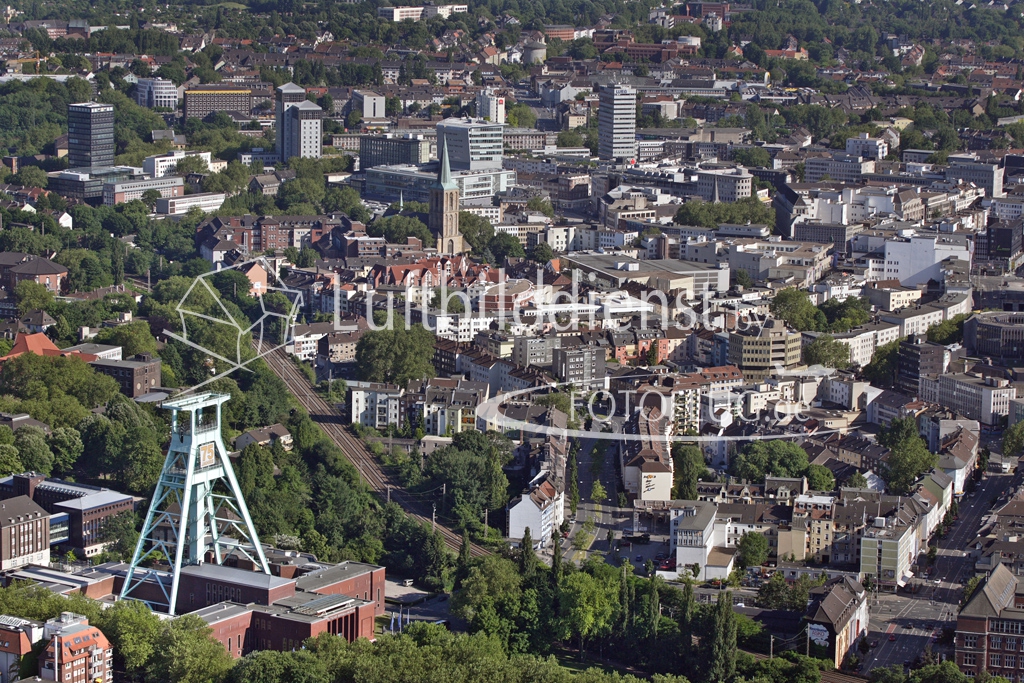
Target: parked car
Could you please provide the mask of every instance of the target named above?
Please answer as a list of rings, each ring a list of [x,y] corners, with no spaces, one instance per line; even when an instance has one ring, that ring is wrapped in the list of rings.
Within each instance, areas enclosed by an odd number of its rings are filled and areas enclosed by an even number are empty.
[[[890,643],[891,642],[895,642],[896,640],[896,635],[894,634],[890,634],[888,639]]]

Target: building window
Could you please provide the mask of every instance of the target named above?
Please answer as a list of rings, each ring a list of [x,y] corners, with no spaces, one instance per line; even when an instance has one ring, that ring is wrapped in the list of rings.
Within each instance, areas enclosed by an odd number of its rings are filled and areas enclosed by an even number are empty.
[[[966,647],[973,648],[977,647],[978,635],[964,635],[964,646]]]
[[[1002,667],[1001,660],[1001,654],[990,654],[989,665],[991,667]]]

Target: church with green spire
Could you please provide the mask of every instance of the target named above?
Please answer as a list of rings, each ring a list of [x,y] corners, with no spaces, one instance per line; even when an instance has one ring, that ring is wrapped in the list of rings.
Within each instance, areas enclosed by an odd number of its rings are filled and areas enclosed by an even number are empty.
[[[440,168],[436,181],[431,185],[429,199],[429,222],[428,226],[437,239],[438,253],[454,255],[465,251],[463,238],[459,229],[459,188],[452,178],[446,141],[442,137],[442,145],[440,157]]]

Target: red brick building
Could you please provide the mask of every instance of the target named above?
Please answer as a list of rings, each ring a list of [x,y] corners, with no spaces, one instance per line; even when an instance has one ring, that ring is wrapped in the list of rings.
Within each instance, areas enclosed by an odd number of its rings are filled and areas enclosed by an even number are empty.
[[[62,284],[68,273],[66,268],[45,258],[17,252],[0,252],[0,284],[12,292],[19,282],[26,280],[32,280],[44,286],[53,293],[60,293]]]
[[[271,551],[271,566],[274,576],[252,571],[250,567],[233,567],[211,564],[189,566],[181,569],[176,614],[193,613],[207,621],[216,637],[234,658],[263,649],[286,650],[297,649],[305,639],[325,632],[343,637],[352,642],[360,638],[374,639],[375,617],[384,613],[385,568],[356,562],[345,562],[330,566],[306,561],[309,557],[299,557],[302,565],[283,561]],[[170,575],[153,573],[134,593],[140,600],[164,600],[156,581],[163,580],[169,591]],[[108,572],[114,575],[113,593],[119,593],[127,570],[126,564],[107,564],[93,569],[98,572]]]

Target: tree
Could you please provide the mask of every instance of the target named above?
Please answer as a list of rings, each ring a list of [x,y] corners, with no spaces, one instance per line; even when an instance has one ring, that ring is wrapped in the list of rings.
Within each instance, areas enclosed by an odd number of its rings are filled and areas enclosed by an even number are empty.
[[[369,330],[358,341],[356,349],[356,364],[361,379],[377,382],[395,383],[404,386],[412,379],[422,379],[434,376],[435,372],[432,364],[435,336],[421,325],[417,324],[407,329],[402,325],[395,325],[393,329]]]
[[[211,628],[199,617],[189,614],[162,623],[153,654],[147,666],[146,680],[161,683],[212,683],[222,680],[232,666],[232,658],[221,644],[213,638]]]
[[[719,596],[713,612],[709,633],[704,636],[705,645],[704,662],[707,667],[706,679],[709,683],[726,682],[731,681],[735,674],[737,649],[736,640],[736,620],[732,605],[732,592],[728,591]]]
[[[895,340],[887,344],[876,348],[869,364],[863,367],[863,375],[870,383],[883,388],[893,386],[894,376],[898,356],[900,340]]]
[[[1015,458],[1020,456],[1024,450],[1024,421],[1020,421],[1015,423],[1004,432],[1001,448],[1004,457]]]
[[[552,248],[545,242],[538,242],[530,251],[528,255],[530,259],[538,263],[545,264],[554,258],[555,254]]]
[[[23,473],[25,469],[18,456],[18,451],[13,445],[5,444],[0,444],[0,476],[5,476],[11,474]]]
[[[592,503],[597,504],[604,502],[607,497],[607,493],[600,481],[595,479],[593,483],[590,498]]]
[[[29,188],[46,188],[48,180],[47,174],[43,169],[36,166],[25,166],[17,173],[11,179],[14,184],[19,184]]]
[[[768,581],[762,584],[758,591],[758,605],[767,609],[783,609],[788,605],[790,593],[790,589],[781,572],[775,572]]]
[[[961,609],[966,606],[981,583],[981,577],[977,575],[973,575],[965,582],[962,595],[959,603]]]
[[[48,438],[48,444],[54,458],[54,472],[62,475],[70,473],[75,464],[82,453],[84,448],[79,432],[75,429],[70,427],[59,427],[53,430]]]
[[[702,226],[713,229],[723,223],[743,224],[748,223],[770,225],[774,224],[774,216],[771,208],[755,197],[745,197],[733,203],[716,203],[693,200],[685,203],[676,213],[674,220],[677,224],[683,225]]]
[[[157,200],[161,198],[161,194],[158,190],[150,189],[144,192],[141,198],[142,201],[150,211],[153,211],[156,205]]]
[[[137,529],[138,519],[134,512],[128,510],[107,518],[103,523],[99,531],[98,539],[107,544],[107,551],[117,556],[123,561],[128,561],[132,558],[139,535]]]
[[[459,228],[465,241],[471,248],[474,254],[479,256],[486,250],[490,241],[494,236],[494,229],[490,222],[484,217],[461,210],[459,214]]]
[[[534,128],[537,120],[537,116],[529,106],[523,103],[517,102],[506,107],[506,122],[510,127],[529,128]]]
[[[772,164],[770,156],[767,151],[760,147],[753,147],[749,148],[741,149],[736,150],[734,157],[735,161],[743,166],[750,167],[770,168]]]
[[[929,451],[924,441],[918,434],[916,421],[911,417],[893,419],[889,426],[881,429],[878,436],[878,442],[891,450],[882,474],[891,493],[902,495],[910,494],[913,485],[922,474],[934,467],[938,457]]]
[[[835,479],[833,473],[826,467],[822,465],[812,464],[808,466],[806,474],[808,485],[811,490],[825,492],[833,491],[835,488]]]
[[[53,470],[54,457],[48,445],[45,433],[40,427],[27,426],[21,428],[15,432],[15,447],[22,465],[28,470],[38,472],[49,475]]]
[[[768,559],[769,551],[768,541],[764,535],[759,533],[748,532],[743,535],[738,543],[739,557],[739,564],[743,567],[753,567],[760,566]]]
[[[965,314],[959,314],[941,323],[930,327],[927,331],[927,337],[929,341],[944,345],[959,343],[963,342],[963,332],[964,324],[969,316]]]
[[[672,446],[672,454],[675,476],[673,497],[682,500],[697,500],[697,483],[707,471],[707,467],[704,456],[699,447],[677,442]]]
[[[465,313],[465,304],[463,298],[459,296],[456,292],[446,291],[446,300],[442,301],[442,288],[436,288],[430,303],[430,308],[441,309],[450,313]]]
[[[402,215],[392,215],[378,219],[367,226],[367,235],[378,237],[384,237],[389,244],[406,244],[408,237],[415,237],[421,240],[425,247],[433,247],[435,242],[434,236],[423,222],[416,218]]]
[[[120,600],[109,608],[101,611],[101,617],[97,625],[110,640],[114,650],[115,666],[136,677],[143,673],[148,662],[153,658],[162,626],[160,618],[142,602],[134,600]]]
[[[861,472],[856,472],[848,478],[845,484],[846,487],[855,488],[868,488],[868,482],[865,476]]]
[[[610,628],[613,614],[613,603],[605,587],[589,574],[584,572],[575,572],[565,577],[560,585],[559,594],[560,617],[558,625],[560,638],[575,636],[578,640],[581,659],[584,655],[586,639],[601,634]]]
[[[53,293],[43,285],[31,280],[23,280],[15,286],[14,292],[20,314],[25,315],[36,310],[46,310],[53,304]]]
[[[799,331],[811,331],[823,329],[827,322],[825,315],[814,306],[806,292],[793,288],[787,288],[777,293],[771,302],[770,309],[773,316],[784,321],[791,327]]]
[[[157,343],[150,330],[149,324],[141,320],[136,320],[124,325],[101,329],[93,340],[97,343],[113,345],[122,347],[122,353],[124,357],[130,357],[138,354],[147,353],[155,356],[157,352]]]
[[[751,442],[731,462],[731,470],[734,475],[752,482],[762,482],[766,475],[781,477],[800,477],[806,472],[808,465],[807,453],[799,445],[778,438]]]
[[[495,258],[495,262],[500,265],[503,264],[508,257],[525,257],[525,251],[517,237],[507,233],[502,232],[495,235],[488,243],[488,247]]]
[[[828,368],[844,369],[850,365],[851,350],[849,345],[837,340],[830,335],[826,334],[820,336],[809,344],[803,347],[803,362],[808,365],[821,365]]]
[[[578,148],[583,146],[583,139],[581,134],[575,130],[564,130],[559,132],[556,138],[556,146],[561,147]]]
[[[539,212],[550,218],[554,217],[555,212],[552,204],[550,200],[539,196],[534,196],[529,199],[527,203],[527,209]]]
[[[745,269],[738,268],[731,271],[733,276],[734,284],[746,289],[752,287],[754,283],[750,275]]]
[[[526,526],[521,546],[519,569],[524,579],[529,580],[533,578],[537,571],[538,561],[534,548],[534,544],[530,528]]]
[[[208,173],[209,169],[208,164],[202,156],[190,154],[178,160],[175,166],[175,170],[176,174],[184,177],[192,173]]]

